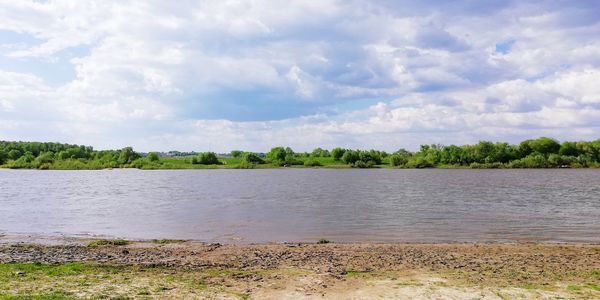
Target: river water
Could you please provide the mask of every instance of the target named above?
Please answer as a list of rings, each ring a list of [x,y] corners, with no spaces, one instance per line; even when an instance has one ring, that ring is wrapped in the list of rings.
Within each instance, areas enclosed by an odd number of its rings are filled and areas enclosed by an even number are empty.
[[[265,170],[171,170],[151,171],[129,170],[65,171],[0,170],[0,233],[81,236],[98,236],[134,239],[156,239],[163,238],[245,243],[262,242],[313,242],[321,238],[339,242],[518,242],[523,241],[600,243],[600,169],[563,170],[484,170],[310,169],[269,169]]]

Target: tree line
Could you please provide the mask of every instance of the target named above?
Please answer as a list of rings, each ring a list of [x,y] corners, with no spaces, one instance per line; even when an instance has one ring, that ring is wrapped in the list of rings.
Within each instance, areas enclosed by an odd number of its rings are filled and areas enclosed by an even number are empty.
[[[542,138],[525,140],[518,144],[484,141],[468,145],[421,145],[418,151],[412,152],[404,149],[400,149],[392,153],[376,150],[356,150],[336,147],[330,150],[317,148],[310,152],[295,152],[289,147],[275,147],[266,153],[257,153],[235,150],[226,155],[219,155],[213,152],[190,153],[186,156],[180,155],[175,158],[167,158],[157,152],[145,153],[135,152],[130,146],[117,150],[96,150],[88,146],[54,143],[0,141],[0,166],[11,168],[50,169],[94,169],[130,167],[144,169],[174,168],[207,166],[239,168],[302,166],[306,167],[337,166],[361,168],[384,167],[409,168],[549,168],[569,167],[574,168],[600,167],[600,140],[571,142],[567,141],[561,143],[551,138]],[[182,164],[171,164],[176,159]]]

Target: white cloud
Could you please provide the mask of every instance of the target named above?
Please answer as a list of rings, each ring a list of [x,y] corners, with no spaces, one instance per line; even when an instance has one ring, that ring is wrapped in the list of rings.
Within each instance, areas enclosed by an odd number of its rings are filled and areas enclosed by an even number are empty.
[[[584,3],[508,2],[475,5],[467,2],[441,7],[426,3],[307,1],[184,1],[175,5],[157,1],[55,1],[0,1],[0,34],[12,33],[0,46],[0,61],[11,67],[0,69],[0,139],[47,139],[90,144],[100,147],[121,147],[130,144],[144,150],[172,148],[200,150],[209,147],[221,151],[236,148],[263,151],[278,143],[306,150],[316,146],[378,147],[390,150],[431,142],[460,143],[490,138],[513,140],[547,134],[561,138],[597,138],[600,115],[600,61],[600,19],[593,13],[594,5]],[[67,64],[75,69],[75,77],[55,88],[47,83],[52,75],[34,64],[41,60]],[[496,44],[515,41],[505,53],[496,53]]]

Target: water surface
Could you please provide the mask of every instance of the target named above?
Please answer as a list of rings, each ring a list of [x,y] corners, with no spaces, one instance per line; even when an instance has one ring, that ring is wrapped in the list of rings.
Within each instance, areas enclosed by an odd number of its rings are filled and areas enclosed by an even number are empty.
[[[266,170],[183,170],[151,171],[129,170],[67,171],[0,170],[0,233],[31,233],[49,235],[96,235],[134,239],[166,238],[232,242],[311,241],[323,238],[341,242],[363,241],[378,242],[496,242],[530,241],[600,243],[600,169],[573,170],[415,170],[373,169],[366,170],[300,169],[270,169]]]

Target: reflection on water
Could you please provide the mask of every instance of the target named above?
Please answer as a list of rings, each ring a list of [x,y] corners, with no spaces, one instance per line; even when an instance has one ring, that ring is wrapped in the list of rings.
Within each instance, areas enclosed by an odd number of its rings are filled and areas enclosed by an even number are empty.
[[[224,241],[262,242],[271,241],[314,241],[322,237],[337,241],[416,242],[527,241],[572,242],[600,242],[600,170],[397,170],[381,169],[359,170],[297,169],[274,169],[270,170],[179,170],[157,171],[121,170],[86,171],[32,171],[0,170],[0,233],[87,234],[137,239],[167,238]]]

